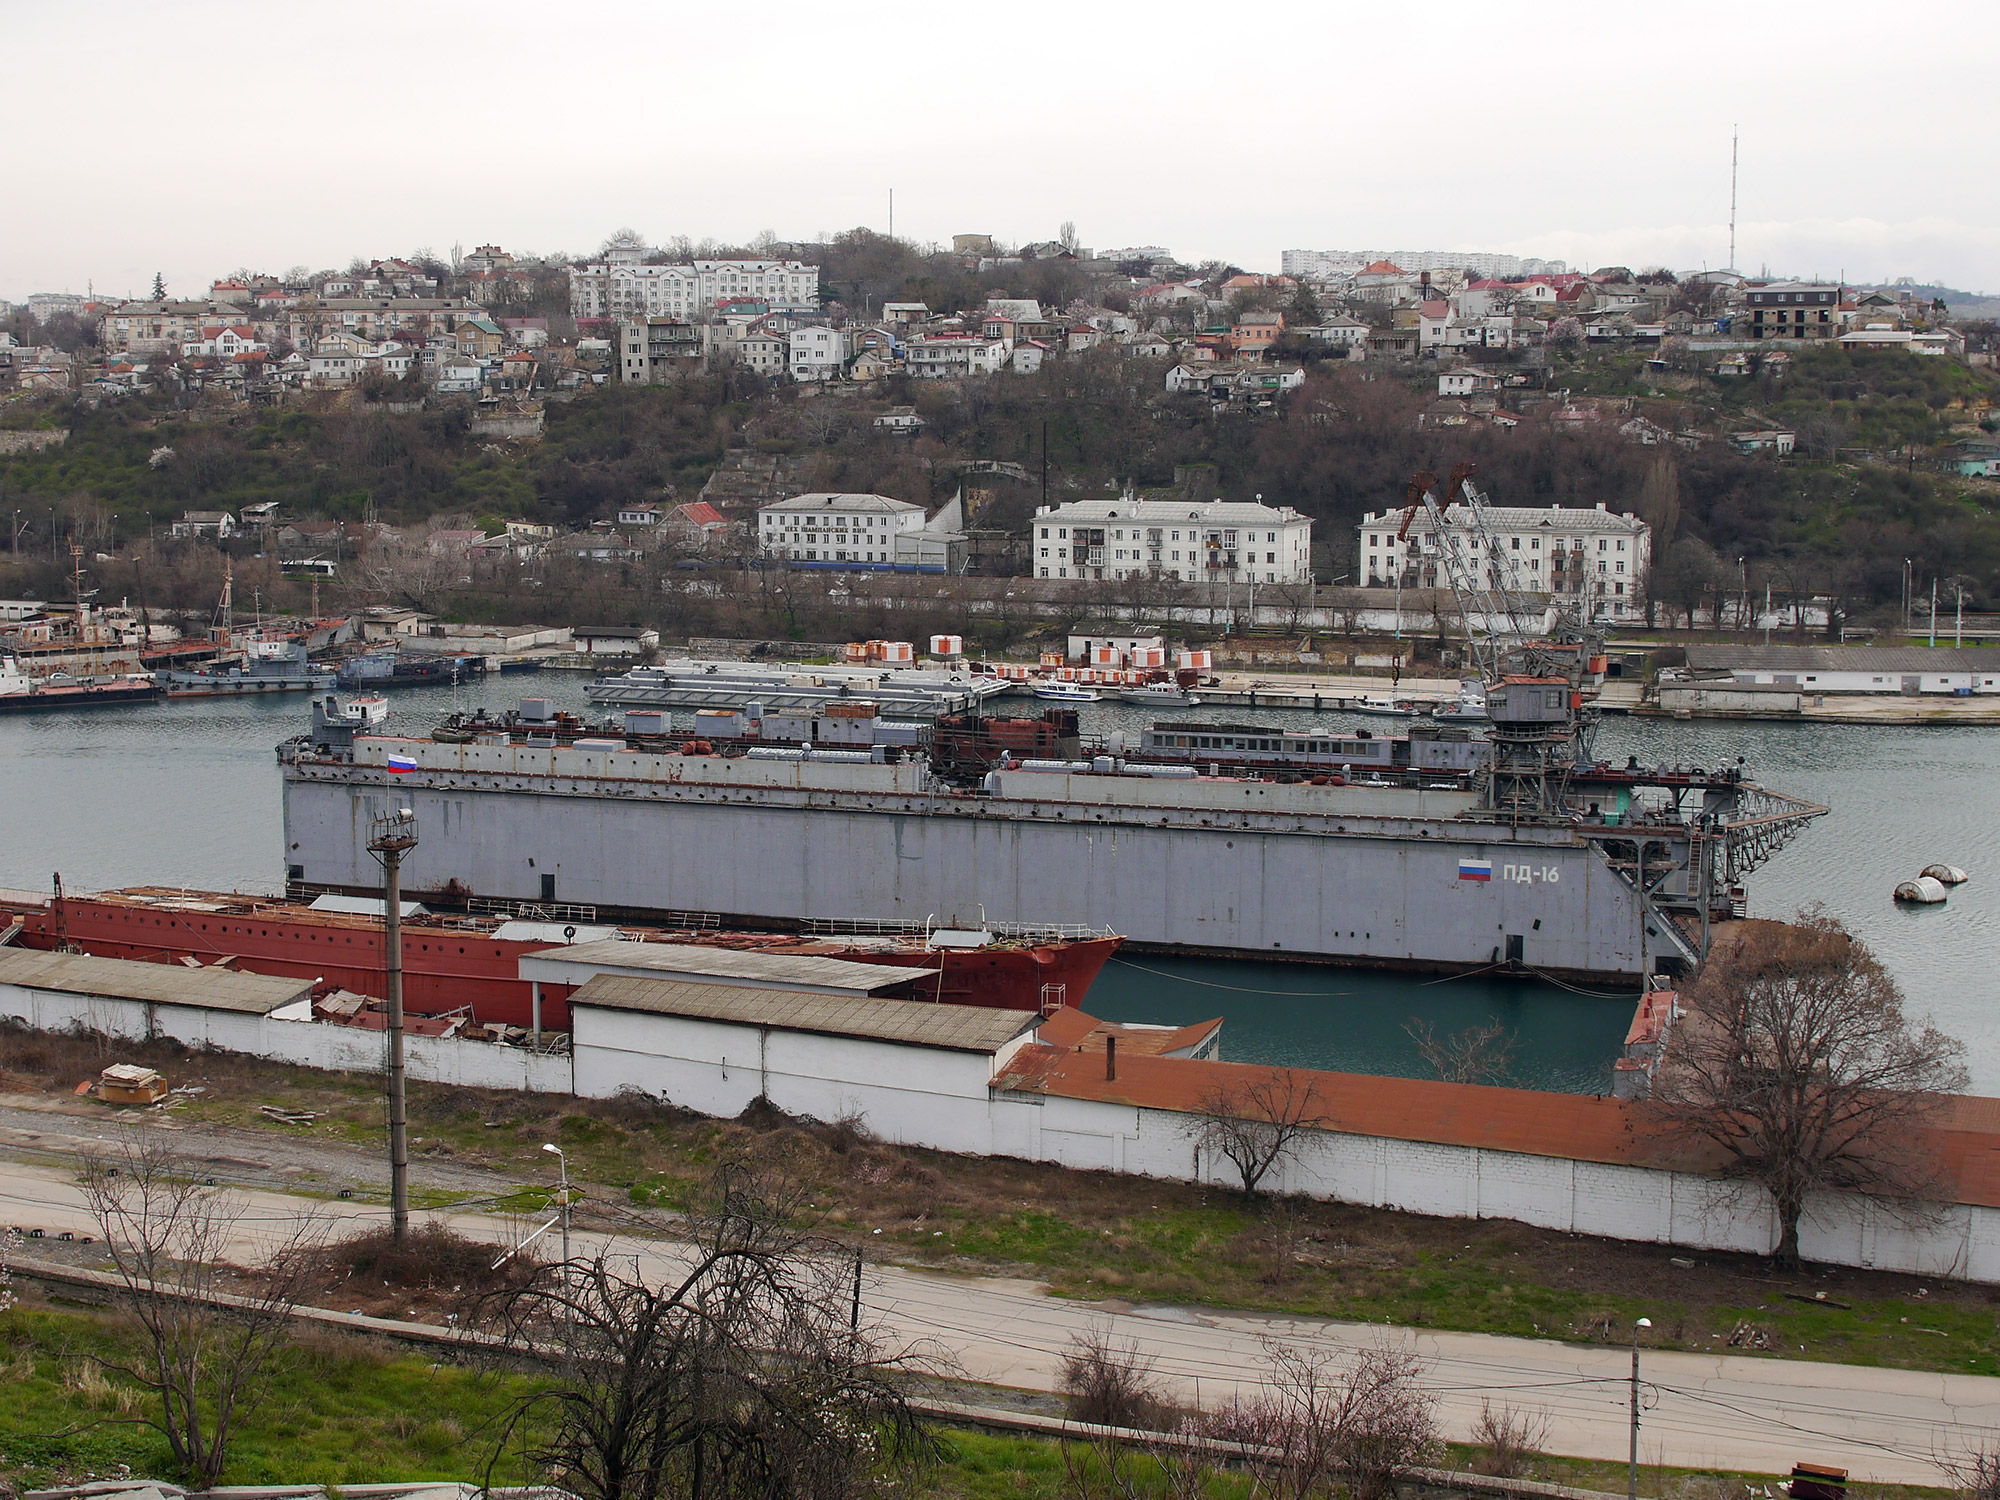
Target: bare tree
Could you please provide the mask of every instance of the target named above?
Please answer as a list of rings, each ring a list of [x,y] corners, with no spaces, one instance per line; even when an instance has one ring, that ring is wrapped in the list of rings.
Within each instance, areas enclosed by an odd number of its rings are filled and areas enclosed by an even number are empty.
[[[1472,1445],[1481,1451],[1472,1459],[1472,1467],[1477,1472],[1500,1478],[1516,1478],[1525,1475],[1530,1460],[1540,1455],[1549,1437],[1551,1421],[1547,1412],[1539,1410],[1518,1411],[1505,1403],[1496,1409],[1483,1399],[1481,1415],[1472,1432]]]
[[[1941,1170],[1924,1128],[1938,1117],[1945,1096],[1968,1086],[1963,1044],[1934,1028],[1906,1019],[1899,987],[1867,947],[1836,920],[1814,911],[1789,924],[1759,924],[1711,966],[1689,995],[1689,1014],[1675,1030],[1651,1100],[1664,1134],[1720,1152],[1724,1176],[1768,1192],[1780,1227],[1774,1257],[1787,1270],[1800,1265],[1799,1223],[1813,1196],[1830,1191],[1870,1192],[1919,1215],[1942,1188]]]
[[[858,1323],[857,1261],[791,1227],[802,1202],[746,1169],[732,1165],[718,1174],[708,1203],[687,1217],[684,1268],[662,1279],[643,1276],[632,1259],[606,1253],[543,1270],[525,1287],[499,1295],[489,1310],[508,1347],[560,1352],[547,1387],[520,1400],[500,1427],[492,1459],[521,1436],[528,1461],[581,1500],[724,1500],[748,1496],[844,1500],[877,1463],[922,1464],[935,1448],[902,1383],[916,1363],[909,1353],[890,1355]]]
[[[1494,1083],[1508,1076],[1518,1036],[1496,1020],[1439,1037],[1429,1019],[1411,1018],[1403,1028],[1414,1041],[1421,1056],[1443,1081],[1457,1083]]]
[[[1245,1195],[1254,1194],[1271,1171],[1296,1159],[1313,1139],[1326,1110],[1312,1073],[1290,1068],[1247,1068],[1227,1081],[1212,1085],[1203,1093],[1197,1111],[1189,1116],[1184,1127],[1195,1143],[1197,1159],[1203,1154],[1228,1160],[1241,1178]]]
[[[1245,1460],[1273,1500],[1317,1500],[1344,1490],[1351,1500],[1378,1500],[1390,1491],[1399,1470],[1427,1461],[1439,1448],[1435,1399],[1420,1385],[1424,1362],[1406,1350],[1382,1344],[1344,1352],[1272,1341],[1266,1345],[1271,1371],[1265,1383],[1268,1394],[1256,1400],[1227,1404],[1201,1421],[1200,1430],[1211,1437],[1243,1444]]]
[[[1978,1447],[1939,1460],[1938,1465],[1951,1480],[1951,1489],[1960,1500],[2000,1500],[2000,1448],[1984,1442]]]
[[[140,1419],[163,1435],[176,1466],[208,1488],[223,1472],[232,1435],[262,1394],[265,1371],[284,1342],[321,1226],[306,1215],[266,1239],[264,1259],[247,1291],[222,1292],[227,1258],[237,1246],[244,1203],[230,1192],[204,1185],[192,1165],[161,1144],[142,1140],[113,1155],[85,1159],[84,1194],[121,1284],[115,1301],[142,1331],[143,1363],[103,1361],[104,1367],[126,1375],[158,1402],[154,1414]]]
[[[1152,1361],[1135,1344],[1118,1344],[1104,1328],[1092,1327],[1074,1336],[1061,1364],[1058,1388],[1065,1398],[1067,1414],[1073,1421],[1132,1429],[1152,1426],[1165,1405],[1152,1383]]]

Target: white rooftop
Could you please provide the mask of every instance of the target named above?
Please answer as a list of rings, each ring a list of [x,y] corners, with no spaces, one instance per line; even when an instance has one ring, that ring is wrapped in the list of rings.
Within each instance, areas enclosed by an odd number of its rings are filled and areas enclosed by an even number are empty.
[[[922,510],[923,506],[877,494],[862,493],[812,492],[759,507],[762,513],[834,510],[846,512],[881,513],[899,513]]]
[[[1088,500],[1071,502],[1037,511],[1037,520],[1047,519],[1062,522],[1128,520],[1149,523],[1181,523],[1233,525],[1281,524],[1305,519],[1289,507],[1281,509],[1254,502],[1161,500],[1123,497],[1113,500]]]

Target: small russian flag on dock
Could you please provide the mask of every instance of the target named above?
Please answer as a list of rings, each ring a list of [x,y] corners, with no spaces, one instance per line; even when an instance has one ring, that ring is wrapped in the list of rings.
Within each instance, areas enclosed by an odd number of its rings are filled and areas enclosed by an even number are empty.
[[[387,770],[392,774],[404,774],[414,772],[417,768],[417,764],[414,758],[410,756],[399,755],[391,753],[387,758]]]
[[[1491,861],[1476,860],[1460,858],[1458,869],[1458,879],[1481,882],[1490,881],[1492,873]]]

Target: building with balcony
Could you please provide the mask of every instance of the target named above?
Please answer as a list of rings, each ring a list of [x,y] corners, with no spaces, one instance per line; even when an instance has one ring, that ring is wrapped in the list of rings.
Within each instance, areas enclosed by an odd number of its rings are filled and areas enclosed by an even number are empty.
[[[1469,508],[1458,504],[1445,508],[1451,539],[1490,587],[1506,587],[1584,606],[1586,619],[1627,619],[1644,613],[1645,584],[1650,570],[1650,526],[1631,513],[1612,513],[1601,503],[1595,509],[1567,508],[1487,507],[1487,532],[1497,553],[1490,554]],[[1358,570],[1363,585],[1377,587],[1443,588],[1450,585],[1437,532],[1428,510],[1418,509],[1404,535],[1399,536],[1407,511],[1368,512],[1358,527]]]
[[[757,540],[763,556],[787,561],[793,566],[844,569],[893,568],[897,561],[898,537],[923,531],[926,518],[923,506],[877,494],[815,492],[758,507]]]
[[[1843,290],[1839,284],[1783,282],[1748,286],[1744,295],[1748,318],[1748,336],[1753,339],[1835,340],[1844,332],[1840,312]]]
[[[1191,582],[1277,584],[1306,583],[1310,578],[1312,520],[1291,508],[1225,501],[1146,500],[1127,495],[1111,501],[1082,501],[1038,509],[1029,537],[1033,577],[1114,580],[1149,576]]]

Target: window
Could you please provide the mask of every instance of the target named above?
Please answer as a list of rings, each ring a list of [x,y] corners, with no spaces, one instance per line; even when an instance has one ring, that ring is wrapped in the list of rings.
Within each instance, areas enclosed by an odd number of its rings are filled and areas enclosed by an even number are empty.
[[[1511,543],[1511,550],[1520,551],[1520,539],[1518,536],[1510,539]]]
[[[1621,539],[1616,542],[1616,550],[1622,552],[1626,550],[1626,544],[1625,540]]]

